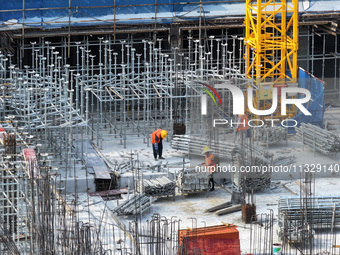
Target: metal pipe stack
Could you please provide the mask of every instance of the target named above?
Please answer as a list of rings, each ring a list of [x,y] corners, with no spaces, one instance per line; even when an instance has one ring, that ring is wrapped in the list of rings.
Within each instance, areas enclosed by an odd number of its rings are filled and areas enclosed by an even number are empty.
[[[175,135],[171,143],[172,148],[183,152],[198,155],[202,155],[202,151],[204,147],[209,146],[212,151],[212,155],[225,158],[232,159],[232,155],[236,154],[237,146],[233,143],[226,142],[222,141],[211,140],[211,141],[205,138],[186,135]]]
[[[115,208],[113,212],[118,214],[119,215],[129,215],[133,214],[134,215],[136,214],[144,211],[151,207],[151,203],[156,199],[147,196],[144,194],[139,194],[132,197],[131,198]]]
[[[209,188],[209,177],[208,173],[197,172],[192,170],[193,171],[183,171],[179,173],[178,180],[177,179],[179,189],[184,193],[198,192],[207,191]]]
[[[272,127],[267,127],[257,128],[255,129],[255,133],[254,135],[256,140],[260,142],[267,143],[269,144],[279,142],[286,141],[288,136],[286,128],[284,128],[279,126],[276,126]]]
[[[296,128],[297,132],[296,134],[297,138],[301,142],[314,150],[319,152],[325,155],[332,155],[337,154],[340,150],[340,138],[336,135],[326,130],[314,125],[302,123],[300,128]]]
[[[285,219],[291,222],[296,222],[301,221],[307,218],[309,222],[308,223],[321,228],[321,227],[328,228],[334,226],[340,226],[340,197],[324,196],[326,197],[313,197],[309,198],[291,197],[280,198],[278,207],[279,211],[279,219],[282,223]],[[305,216],[301,217],[303,213]]]
[[[175,193],[176,184],[172,181],[171,181],[166,177],[164,176],[159,178],[147,180],[146,179],[142,180],[137,183],[137,188],[140,192],[144,192],[146,195],[154,197],[161,196],[174,195]]]

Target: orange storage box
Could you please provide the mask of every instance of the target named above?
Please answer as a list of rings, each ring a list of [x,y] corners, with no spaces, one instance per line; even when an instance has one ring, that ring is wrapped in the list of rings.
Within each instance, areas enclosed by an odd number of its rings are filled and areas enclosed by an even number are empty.
[[[235,225],[217,225],[219,226],[214,226],[202,228],[180,230],[178,231],[179,249],[178,255],[191,255],[195,254],[214,255],[240,255],[240,248],[239,233]]]

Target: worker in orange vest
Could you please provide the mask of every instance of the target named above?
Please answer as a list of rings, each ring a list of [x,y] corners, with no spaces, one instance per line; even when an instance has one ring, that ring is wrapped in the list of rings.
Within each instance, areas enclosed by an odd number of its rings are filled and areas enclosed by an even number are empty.
[[[157,162],[157,156],[159,156],[159,159],[164,159],[162,156],[163,145],[162,144],[162,140],[167,137],[167,132],[166,130],[158,129],[151,134],[151,142],[152,144],[154,157]]]
[[[236,134],[235,139],[237,136],[237,142],[240,142],[241,138],[245,132],[249,129],[248,124],[248,119],[247,115],[243,114],[242,114],[238,116],[237,121],[236,129],[235,136]]]
[[[237,131],[238,132],[242,130],[247,130],[249,128],[248,125],[248,119],[247,115],[243,114],[238,116],[237,125],[236,127]]]
[[[214,154],[211,154],[212,149],[211,151],[210,147],[205,147],[203,150],[202,154],[205,154],[205,162],[200,165],[204,165],[208,170],[209,174],[209,181],[210,191],[213,191],[214,189],[214,184],[213,173],[214,173],[216,169],[215,164],[215,159],[213,155]]]

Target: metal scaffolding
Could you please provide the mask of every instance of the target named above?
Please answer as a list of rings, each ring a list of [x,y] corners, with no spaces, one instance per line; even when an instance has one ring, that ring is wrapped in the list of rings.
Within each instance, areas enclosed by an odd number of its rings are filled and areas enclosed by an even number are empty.
[[[223,88],[218,91],[224,105],[215,105],[212,99],[208,101],[208,116],[201,113],[202,83],[213,87],[218,84],[234,84],[244,91],[251,83],[243,72],[246,64],[241,57],[244,53],[244,40],[241,36],[229,35],[227,30],[219,35],[204,39],[190,35],[185,38],[186,48],[169,47],[164,39],[135,39],[132,34],[119,42],[113,35],[94,38],[87,36],[69,43],[69,37],[61,37],[61,42],[51,42],[41,38],[36,42],[25,44],[23,39],[15,55],[0,55],[0,121],[3,127],[0,131],[1,144],[0,177],[0,251],[5,253],[58,254],[128,254],[132,252],[136,254],[175,254],[179,249],[176,234],[180,226],[180,220],[169,220],[156,215],[143,227],[138,220],[125,227],[116,216],[114,225],[108,218],[112,216],[106,206],[98,216],[89,212],[90,200],[87,194],[81,197],[77,175],[84,174],[86,182],[84,190],[88,191],[93,181],[89,175],[88,146],[93,143],[96,148],[101,148],[105,139],[117,139],[125,149],[129,139],[139,139],[149,146],[150,134],[157,128],[167,129],[171,140],[178,131],[176,127],[185,127],[185,134],[192,136],[178,146],[187,148],[190,142],[195,142],[195,152],[199,153],[199,147],[211,145],[217,154],[232,156],[232,145],[221,141],[234,129],[222,127],[211,133],[212,119],[232,120],[232,96],[229,90]],[[255,146],[245,144],[245,151],[256,156],[260,163],[270,164],[264,151]],[[116,171],[111,171],[108,180],[103,186],[108,189],[115,186]],[[273,218],[271,214],[263,218],[271,232]],[[322,55],[315,56],[311,59],[325,61],[325,47]],[[27,149],[34,149],[35,159],[27,155]],[[270,183],[270,178],[266,178],[266,188]],[[156,228],[163,230],[159,232],[151,232]],[[308,35],[308,39],[315,37],[313,33]],[[337,56],[330,60],[337,62]],[[339,86],[335,82],[334,91]],[[81,205],[80,200],[88,205]],[[263,227],[258,224],[258,231]],[[266,245],[264,253],[269,249]]]
[[[86,192],[93,181],[88,175],[88,144],[92,142],[99,148],[107,137],[118,139],[125,148],[128,139],[143,139],[145,143],[149,143],[150,133],[156,128],[163,128],[169,130],[170,138],[175,131],[175,124],[185,124],[187,134],[207,134],[210,118],[201,115],[201,83],[231,83],[244,85],[247,81],[241,73],[242,62],[236,59],[236,55],[242,51],[242,40],[235,37],[210,38],[204,45],[198,40],[188,36],[189,49],[181,51],[177,48],[167,49],[161,39],[155,40],[134,40],[130,38],[115,43],[111,36],[93,41],[86,37],[83,41],[72,43],[70,47],[75,64],[71,66],[68,62],[68,47],[66,38],[61,44],[46,41],[32,42],[19,48],[16,57],[0,54],[0,62],[2,66],[0,70],[0,120],[3,126],[0,131],[3,146],[0,171],[1,213],[0,219],[1,233],[0,250],[6,253],[41,254],[71,254],[75,253],[90,254],[97,252],[101,254],[115,254],[125,249],[124,254],[139,247],[122,224],[115,225],[104,220],[110,212],[104,209],[99,216],[91,214],[90,211],[80,212],[78,174],[86,175]],[[230,115],[232,109],[229,104],[228,108],[217,109],[218,114]],[[107,188],[115,187],[114,177],[109,177]],[[201,123],[201,127],[192,129],[189,124],[194,121]],[[123,236],[121,245],[108,240],[115,240],[119,236]],[[221,91],[222,98],[231,97],[230,92]],[[228,46],[232,42],[234,51],[228,51]],[[98,56],[93,55],[93,49],[98,49]],[[29,54],[30,58],[22,58],[21,54]],[[83,199],[89,204],[89,195]],[[113,170],[111,176],[116,174]]]

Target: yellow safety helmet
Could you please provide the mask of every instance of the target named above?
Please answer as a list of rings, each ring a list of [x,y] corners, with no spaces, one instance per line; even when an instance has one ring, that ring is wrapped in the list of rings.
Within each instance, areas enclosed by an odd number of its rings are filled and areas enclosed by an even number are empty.
[[[205,154],[206,152],[210,152],[213,151],[209,148],[211,147],[204,147],[202,154]]]
[[[163,138],[163,139],[167,137],[167,131],[166,130],[162,130],[161,133],[161,138]]]

